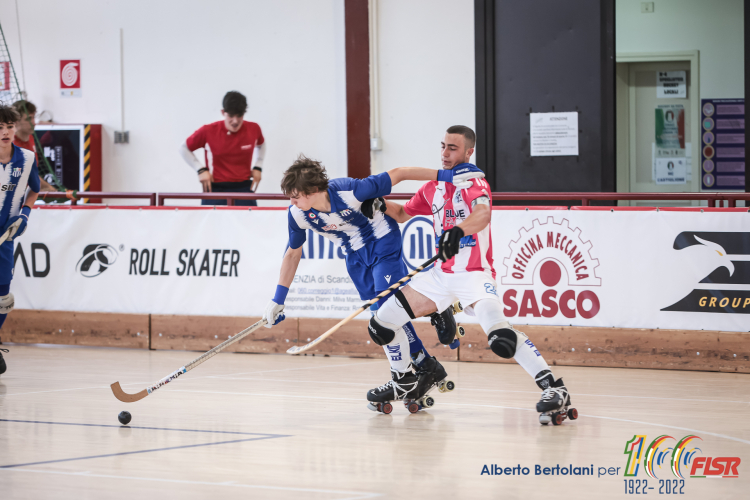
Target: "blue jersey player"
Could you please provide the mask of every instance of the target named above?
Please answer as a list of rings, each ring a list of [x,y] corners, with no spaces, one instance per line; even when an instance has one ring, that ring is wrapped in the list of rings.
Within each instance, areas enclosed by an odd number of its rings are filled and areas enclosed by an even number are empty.
[[[40,180],[34,153],[14,145],[15,127],[20,118],[19,114],[14,108],[0,104],[0,169],[0,230],[0,329],[8,314],[14,307],[14,299],[10,291],[10,285],[13,275],[13,259],[14,249],[13,240],[25,231],[31,209],[36,200],[40,187]],[[0,352],[0,374],[6,371],[6,364]]]
[[[270,301],[264,314],[269,328],[284,319],[284,302],[300,261],[307,230],[311,230],[333,241],[344,249],[347,270],[362,300],[371,300],[408,273],[403,259],[401,234],[397,223],[379,210],[373,209],[372,200],[390,194],[392,187],[403,180],[462,182],[485,175],[479,169],[467,170],[455,176],[452,170],[438,170],[414,167],[401,167],[363,179],[343,178],[329,180],[324,167],[320,162],[301,156],[284,174],[281,187],[292,203],[288,212],[289,245],[283,259],[279,281],[274,298]],[[402,326],[409,341],[408,352],[402,352],[408,346],[383,346],[391,366],[392,380],[387,384],[397,395],[392,399],[405,399],[416,390],[417,377],[411,370],[412,361],[418,366],[428,364],[434,369],[439,363],[426,352],[411,323]],[[376,303],[371,309],[378,309]]]

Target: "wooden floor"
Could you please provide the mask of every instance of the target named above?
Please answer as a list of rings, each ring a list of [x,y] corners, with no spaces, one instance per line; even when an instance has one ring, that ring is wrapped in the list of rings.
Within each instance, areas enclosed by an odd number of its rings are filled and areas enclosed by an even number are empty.
[[[739,479],[685,479],[682,498],[747,498],[750,485],[750,375],[623,369],[556,367],[555,374],[564,378],[581,417],[557,427],[539,425],[534,407],[540,392],[519,366],[471,363],[445,363],[458,388],[450,394],[438,394],[435,408],[411,416],[400,404],[389,417],[366,410],[365,391],[387,380],[387,364],[384,360],[278,355],[222,354],[137,403],[125,404],[116,400],[107,386],[118,379],[128,392],[136,392],[194,358],[196,353],[100,348],[5,345],[8,371],[0,377],[0,499],[151,499],[259,498],[276,499],[454,498],[598,498],[625,495],[626,442],[636,434],[647,435],[647,443],[663,433],[678,439],[693,433],[703,439],[699,446],[704,456],[740,456]],[[535,465],[543,467],[594,467],[594,476],[536,476]],[[482,475],[483,466],[529,467],[529,476]],[[636,479],[648,479],[648,496],[659,496],[659,481],[647,477],[642,469]],[[119,425],[116,415],[126,409],[134,416],[128,428]],[[662,479],[674,479],[667,464],[656,473]]]

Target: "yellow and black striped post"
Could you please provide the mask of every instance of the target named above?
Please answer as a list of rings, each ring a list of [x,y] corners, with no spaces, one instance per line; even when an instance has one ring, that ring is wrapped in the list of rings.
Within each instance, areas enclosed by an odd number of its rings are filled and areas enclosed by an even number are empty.
[[[90,147],[91,137],[90,139],[91,126],[87,124],[84,129],[84,174],[83,191],[89,191],[90,183]],[[87,203],[90,201],[84,197],[83,203]]]

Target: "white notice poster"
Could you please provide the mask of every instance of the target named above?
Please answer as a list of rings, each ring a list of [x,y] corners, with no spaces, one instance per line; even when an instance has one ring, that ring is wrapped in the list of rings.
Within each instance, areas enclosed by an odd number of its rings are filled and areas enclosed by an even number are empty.
[[[654,175],[656,184],[686,184],[687,180],[687,163],[685,158],[656,158],[655,161]]]
[[[657,98],[686,98],[686,71],[673,71],[661,72],[657,72]]]
[[[575,156],[579,155],[578,130],[578,112],[561,112],[559,113],[530,113],[530,156]]]

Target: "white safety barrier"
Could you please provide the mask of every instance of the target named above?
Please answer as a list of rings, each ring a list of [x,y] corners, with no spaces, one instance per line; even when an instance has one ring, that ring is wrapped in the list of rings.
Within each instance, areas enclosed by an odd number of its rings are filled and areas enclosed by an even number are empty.
[[[526,324],[743,331],[750,331],[750,215],[746,210],[726,211],[696,210],[506,209],[493,211],[492,228],[497,287],[488,282],[486,293],[497,293],[511,322]],[[286,210],[97,209],[34,209],[27,232],[16,241],[13,290],[18,308],[71,311],[199,315],[260,316],[274,292],[288,239]],[[347,275],[342,251],[310,231],[303,258],[286,303],[288,316],[342,319],[363,303]],[[405,261],[413,267],[434,255],[434,236],[430,220],[419,216],[402,225]],[[467,322],[474,320],[464,314],[459,320]]]

